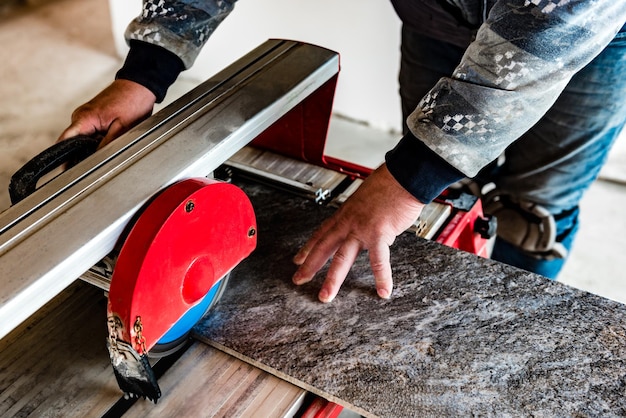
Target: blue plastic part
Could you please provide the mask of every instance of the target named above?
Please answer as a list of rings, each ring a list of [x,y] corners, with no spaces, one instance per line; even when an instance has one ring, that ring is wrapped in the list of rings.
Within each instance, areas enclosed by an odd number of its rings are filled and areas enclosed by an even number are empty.
[[[156,344],[166,344],[176,340],[186,335],[203,316],[211,305],[222,284],[222,280],[216,282],[199,304],[190,309],[186,314],[173,325],[170,329]]]

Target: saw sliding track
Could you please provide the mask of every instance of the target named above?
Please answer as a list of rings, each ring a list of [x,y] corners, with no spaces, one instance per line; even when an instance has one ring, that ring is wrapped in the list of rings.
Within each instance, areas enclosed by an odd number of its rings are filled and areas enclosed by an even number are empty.
[[[165,187],[178,180],[196,176],[206,176],[317,89],[336,76],[339,70],[338,54],[323,48],[292,41],[270,40],[101,150],[43,186],[30,196],[0,214],[0,337],[5,335],[70,284],[112,250],[127,223],[148,200]]]

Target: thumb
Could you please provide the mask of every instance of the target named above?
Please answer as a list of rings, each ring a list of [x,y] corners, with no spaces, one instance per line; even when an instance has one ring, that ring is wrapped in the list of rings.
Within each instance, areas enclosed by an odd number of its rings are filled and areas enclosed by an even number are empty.
[[[127,131],[128,131],[129,127],[125,126],[119,119],[115,119],[109,126],[104,137],[100,143],[98,148],[100,149]]]
[[[79,123],[73,123],[63,131],[58,138],[56,142],[60,142],[60,141],[80,135],[92,135],[97,132],[96,128],[92,124],[86,125]]]

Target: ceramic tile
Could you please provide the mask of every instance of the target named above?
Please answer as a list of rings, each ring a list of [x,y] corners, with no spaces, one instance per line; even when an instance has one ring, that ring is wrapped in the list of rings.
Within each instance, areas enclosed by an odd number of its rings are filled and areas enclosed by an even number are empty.
[[[320,280],[297,288],[289,280],[295,269],[290,257],[331,210],[260,186],[245,187],[258,215],[259,243],[255,253],[232,272],[229,287],[217,307],[196,329],[199,338],[313,392],[369,416],[396,417],[433,416],[534,416],[619,414],[626,406],[622,375],[626,361],[626,307],[539,276],[405,234],[391,247],[396,289],[388,301],[376,297],[366,255],[360,257],[335,301],[323,305],[316,300]]]

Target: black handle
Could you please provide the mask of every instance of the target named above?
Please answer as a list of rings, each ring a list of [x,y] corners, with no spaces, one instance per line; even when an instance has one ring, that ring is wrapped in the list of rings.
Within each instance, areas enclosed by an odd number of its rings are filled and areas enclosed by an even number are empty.
[[[74,165],[95,153],[102,138],[101,136],[91,136],[79,135],[59,142],[48,148],[30,160],[12,176],[9,186],[9,193],[12,204],[16,204],[34,192],[37,188],[37,182],[44,176],[64,164],[67,164],[68,168]]]

